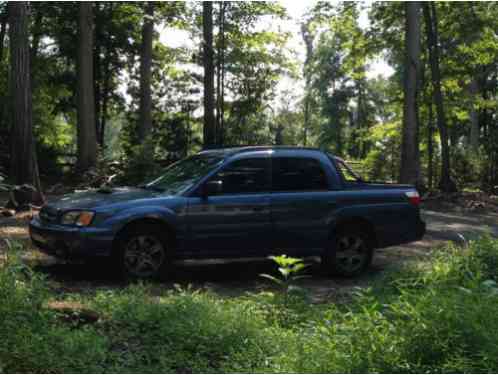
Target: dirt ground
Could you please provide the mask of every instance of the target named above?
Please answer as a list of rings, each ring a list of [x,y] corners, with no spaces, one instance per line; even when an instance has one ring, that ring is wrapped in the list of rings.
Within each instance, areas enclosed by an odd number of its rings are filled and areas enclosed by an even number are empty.
[[[317,260],[310,259],[309,277],[300,281],[300,285],[308,289],[311,293],[312,299],[316,302],[341,299],[342,296],[346,296],[356,287],[364,287],[369,285],[387,269],[397,267],[404,262],[415,260],[429,256],[431,250],[448,241],[462,242],[464,238],[468,240],[486,232],[498,237],[498,210],[470,210],[450,204],[435,201],[422,204],[422,216],[427,225],[427,233],[423,240],[405,245],[381,249],[376,252],[372,266],[365,274],[355,279],[333,278],[325,276],[320,272]],[[30,212],[12,217],[0,217],[0,258],[5,256],[5,238],[20,240],[28,245],[21,257],[38,271],[45,274],[55,292],[63,295],[69,293],[93,294],[96,290],[121,288],[125,285],[104,266],[94,265],[64,263],[41,253],[30,244],[27,229],[30,216]],[[225,296],[234,296],[271,288],[268,282],[259,276],[263,273],[275,273],[275,266],[272,261],[265,259],[252,259],[250,260],[224,260],[184,261],[176,263],[172,276],[166,281],[156,283],[158,294],[178,283],[183,286],[190,285],[194,288],[208,289]]]

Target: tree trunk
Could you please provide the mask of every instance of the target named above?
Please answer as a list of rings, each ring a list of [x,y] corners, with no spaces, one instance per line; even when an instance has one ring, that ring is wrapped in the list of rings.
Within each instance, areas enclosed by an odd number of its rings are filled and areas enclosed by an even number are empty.
[[[429,102],[428,127],[427,149],[428,153],[428,168],[427,172],[428,180],[428,189],[432,191],[433,183],[433,156],[434,152],[433,139],[433,106],[432,102]]]
[[[154,25],[153,21],[154,11],[154,3],[150,1],[146,3],[145,16],[142,29],[141,65],[140,66],[140,100],[139,119],[138,130],[139,142],[142,143],[150,134],[152,126],[152,109],[151,86],[152,49],[153,35],[153,29]]]
[[[313,50],[313,37],[309,29],[309,23],[304,23],[301,27],[301,34],[306,46],[306,56],[303,68],[303,73],[305,80],[304,112],[303,131],[303,146],[307,147],[307,142],[308,132],[311,114],[310,107],[310,101],[311,79],[308,69],[309,65],[311,61]]]
[[[110,70],[110,58],[106,58],[104,61],[104,84],[102,94],[102,103],[100,124],[99,143],[102,150],[104,149],[105,145],[105,133],[107,118],[107,112],[109,97],[109,93],[111,89],[110,86],[110,79],[111,75]],[[108,50],[107,53],[111,53]]]
[[[204,127],[203,132],[204,144],[204,148],[212,148],[215,144],[216,137],[215,132],[214,101],[214,75],[213,52],[213,27],[212,4],[211,2],[203,2],[203,30],[204,70]]]
[[[8,16],[6,12],[0,14],[0,64],[2,63],[3,59],[4,44],[7,26],[7,20]]]
[[[221,146],[223,143],[223,133],[222,126],[223,128],[224,107],[224,61],[225,37],[224,33],[225,13],[225,3],[221,1],[219,3],[219,17],[218,26],[219,30],[218,37],[217,60],[216,75],[216,128],[215,132],[217,137],[216,144]]]
[[[102,100],[101,95],[102,90],[101,86],[102,76],[101,62],[102,42],[103,38],[101,25],[103,21],[101,13],[102,14],[99,2],[94,3],[95,27],[95,37],[93,61],[94,76],[93,83],[94,90],[95,114],[94,116],[97,141],[100,145],[101,122],[100,124],[101,114],[101,104]]]
[[[5,35],[6,35],[7,27],[8,14],[6,10],[6,8],[0,15],[0,66],[1,66],[3,62]],[[0,127],[2,127],[3,121],[3,117],[5,112],[5,108],[6,104],[4,98],[5,98],[4,93],[0,93]]]
[[[441,82],[439,64],[439,53],[437,19],[435,4],[427,2],[424,5],[424,14],[426,25],[427,37],[427,41],[429,52],[429,59],[430,61],[434,100],[436,107],[437,126],[439,131],[441,146],[441,173],[439,186],[442,191],[448,192],[455,191],[456,187],[450,176],[450,161],[448,137],[448,132],[446,123],[442,93],[441,88]]]
[[[77,102],[78,134],[78,158],[77,165],[78,169],[83,171],[93,167],[96,163],[97,145],[95,123],[93,76],[93,33],[92,2],[79,2],[78,43],[77,76]]]
[[[418,185],[419,183],[420,168],[418,135],[419,131],[418,120],[418,83],[420,71],[420,2],[405,2],[406,17],[405,44],[404,95],[403,122],[401,158],[400,182]]]
[[[221,1],[222,7],[222,11],[221,15],[222,21],[221,25],[222,29],[220,30],[221,34],[221,53],[220,57],[221,61],[221,87],[220,96],[221,94],[220,103],[220,133],[219,137],[220,141],[220,145],[224,144],[225,133],[224,110],[225,100],[224,102],[225,82],[225,50],[226,46],[225,41],[226,36],[225,35],[225,23],[226,3]]]
[[[10,58],[11,75],[10,79],[12,106],[12,137],[11,174],[16,185],[28,184],[33,185],[37,188],[37,193],[33,194],[30,200],[39,204],[43,199],[41,193],[39,177],[36,162],[36,151],[34,145],[32,118],[32,101],[28,25],[27,2],[8,2],[9,22]]]
[[[479,146],[479,137],[480,133],[479,120],[478,112],[475,106],[476,101],[479,91],[479,87],[477,79],[473,78],[468,88],[471,98],[469,111],[470,125],[470,147],[472,151],[477,151]]]

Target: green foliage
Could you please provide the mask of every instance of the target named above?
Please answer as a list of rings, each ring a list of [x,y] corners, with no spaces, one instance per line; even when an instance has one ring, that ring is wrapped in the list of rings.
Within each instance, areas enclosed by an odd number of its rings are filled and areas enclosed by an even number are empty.
[[[349,304],[328,304],[314,305],[296,295],[284,305],[281,293],[260,293],[241,297],[225,299],[210,293],[180,287],[166,292],[159,291],[155,285],[137,284],[122,289],[98,290],[94,296],[66,295],[66,301],[79,301],[99,313],[100,319],[97,323],[80,327],[69,324],[45,307],[48,301],[56,297],[44,278],[23,264],[17,255],[22,250],[19,244],[10,241],[7,262],[0,267],[0,366],[3,372],[143,372],[198,372],[387,373],[496,372],[498,368],[498,286],[498,240],[486,237],[468,242],[465,247],[450,246],[434,250],[432,256],[423,262],[413,264],[387,274],[370,288],[357,290]],[[293,268],[300,262],[288,257],[276,257],[284,269]]]
[[[117,182],[125,183],[129,185],[135,185],[146,182],[146,180],[154,177],[160,169],[154,158],[155,154],[156,142],[152,137],[148,137],[144,142],[129,147],[128,152],[122,156],[121,162],[122,166],[122,170]]]
[[[292,283],[306,276],[300,274],[306,267],[302,259],[298,258],[288,257],[286,254],[278,256],[270,256],[269,259],[273,260],[278,266],[278,270],[281,276],[280,278],[267,274],[261,274],[261,276],[270,280],[278,285],[287,293]]]

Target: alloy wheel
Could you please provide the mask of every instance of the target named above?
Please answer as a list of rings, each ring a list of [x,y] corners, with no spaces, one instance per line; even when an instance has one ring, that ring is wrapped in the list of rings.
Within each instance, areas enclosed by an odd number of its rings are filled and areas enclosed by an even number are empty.
[[[141,278],[146,278],[155,276],[165,261],[165,249],[163,243],[157,237],[150,235],[138,235],[133,237],[128,241],[123,254],[124,267],[129,275]]]

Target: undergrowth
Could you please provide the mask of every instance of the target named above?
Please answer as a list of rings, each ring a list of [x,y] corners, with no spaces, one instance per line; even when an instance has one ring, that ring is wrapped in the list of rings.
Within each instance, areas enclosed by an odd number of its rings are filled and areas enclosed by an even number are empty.
[[[47,308],[47,303],[58,298],[50,289],[47,280],[23,264],[15,255],[19,251],[13,243],[7,262],[0,269],[0,372],[143,372],[304,372],[308,373],[357,372],[498,372],[498,241],[485,236],[463,248],[450,245],[434,252],[429,261],[410,265],[398,271],[390,272],[368,289],[358,289],[351,303],[311,305],[305,293],[282,294],[287,291],[266,292],[234,298],[222,298],[214,294],[179,287],[156,296],[148,284],[135,284],[121,290],[98,291],[92,296],[69,295],[65,297],[77,301],[98,313],[100,319],[96,323],[77,326],[60,319],[56,312]]]

